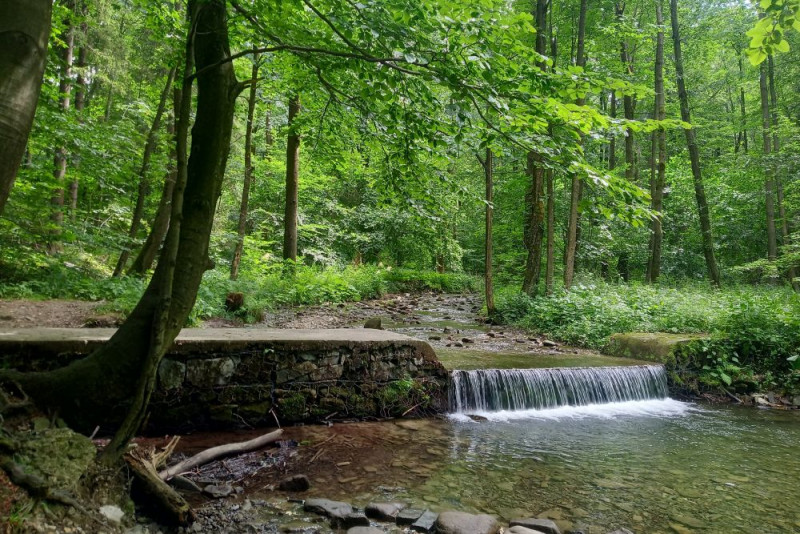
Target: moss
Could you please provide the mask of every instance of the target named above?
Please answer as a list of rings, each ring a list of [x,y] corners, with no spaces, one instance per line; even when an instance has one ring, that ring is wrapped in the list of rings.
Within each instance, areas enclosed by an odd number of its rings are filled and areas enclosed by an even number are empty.
[[[294,421],[300,421],[305,417],[306,411],[306,401],[304,396],[299,393],[294,393],[278,400],[278,404],[282,417],[287,420]]]

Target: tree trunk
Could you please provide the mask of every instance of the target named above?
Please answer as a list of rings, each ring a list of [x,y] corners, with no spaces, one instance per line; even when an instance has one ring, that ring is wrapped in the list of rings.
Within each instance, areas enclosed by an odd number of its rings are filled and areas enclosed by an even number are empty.
[[[774,166],[770,158],[772,152],[771,121],[769,106],[767,82],[767,67],[765,62],[760,65],[760,73],[759,80],[762,118],[763,152],[765,157],[764,170],[766,176],[764,184],[765,196],[765,205],[767,229],[767,256],[770,262],[777,259],[777,239],[774,204]]]
[[[565,256],[564,285],[567,290],[572,286],[575,271],[575,260],[577,248],[578,226],[578,212],[581,190],[581,180],[579,175],[573,174],[571,181],[571,188]],[[584,69],[586,63],[585,50],[585,35],[586,17],[588,6],[588,0],[581,0],[578,27],[578,34],[577,53],[575,65]],[[585,103],[585,98],[578,98],[576,104],[582,107]],[[581,135],[581,144],[583,144],[583,135]]]
[[[166,83],[162,91],[153,121],[148,133],[141,163],[138,174],[138,185],[136,202],[132,215],[131,223],[128,234],[128,243],[121,253],[112,276],[117,277],[121,275],[125,268],[140,228],[145,203],[149,188],[148,174],[152,155],[156,148],[158,133],[161,121],[172,87],[176,70],[174,66],[168,73]]]
[[[40,92],[46,60],[51,18],[52,0],[4,0],[0,5],[0,216],[3,211],[24,155]]]
[[[112,444],[108,446],[110,458],[125,450],[125,437],[135,431],[144,413],[160,359],[184,325],[194,302],[203,273],[210,267],[207,248],[228,155],[236,94],[240,91],[229,58],[226,8],[223,0],[189,0],[190,30],[188,41],[187,67],[191,67],[193,56],[199,73],[195,124],[192,135],[191,156],[186,164],[186,138],[191,105],[191,68],[185,70],[183,95],[178,132],[178,150],[179,178],[175,188],[172,219],[165,249],[174,251],[174,256],[163,256],[144,294],[128,319],[102,348],[66,367],[47,373],[10,373],[38,403],[61,410],[60,414],[77,429],[91,428],[99,420],[119,419],[119,409],[127,409],[129,416]],[[131,377],[139,377],[138,385]]]
[[[609,150],[608,167],[611,172],[616,168],[616,137],[612,132],[609,142]],[[609,115],[612,119],[617,117],[616,111],[617,105],[616,92],[612,89],[610,97],[610,106]]]
[[[694,128],[684,129],[689,154],[694,184],[695,194],[700,222],[704,254],[710,281],[716,287],[720,287],[720,273],[716,261],[713,245],[713,237],[710,217],[707,200],[705,194],[699,159],[699,151],[696,139],[696,132]],[[677,0],[670,0],[670,8],[676,77],[681,113],[681,118],[684,122],[691,123],[688,95],[685,83],[681,47],[678,16]]]
[[[239,267],[243,251],[247,220],[249,199],[253,170],[252,164],[253,132],[253,125],[256,101],[256,92],[259,67],[259,55],[254,53],[251,74],[245,144],[245,160],[244,177],[237,232],[237,241],[231,265],[231,271],[230,276],[231,280],[237,280]]]
[[[547,295],[552,295],[554,287],[554,268],[555,262],[554,258],[555,216],[554,173],[552,169],[547,169],[545,175],[547,200],[546,209],[547,226],[546,245],[545,291]]]
[[[283,259],[297,260],[297,223],[298,201],[299,159],[300,137],[296,127],[295,120],[300,111],[300,101],[298,95],[293,95],[289,103],[288,124],[289,131],[287,141],[286,176],[285,192],[286,196],[285,205]]]
[[[635,139],[633,130],[626,127],[625,144],[625,159],[626,163],[625,174],[626,179],[633,184],[636,180]],[[620,46],[620,55],[622,63],[628,76],[632,77],[634,73],[633,68],[633,59],[626,40],[622,39]],[[623,95],[624,116],[626,120],[633,120],[635,113],[635,103],[633,95]],[[625,2],[617,2],[615,5],[615,12],[617,19],[621,22],[623,18],[625,6]]]
[[[49,253],[56,254],[62,250],[60,239],[64,219],[65,180],[67,165],[67,149],[63,145],[55,148],[53,177],[55,186],[51,199],[51,222],[52,226],[48,246]],[[70,13],[64,37],[64,46],[61,52],[61,70],[59,86],[59,107],[62,113],[67,113],[71,105],[72,77],[72,70],[74,55],[74,27]]]
[[[527,255],[522,287],[523,291],[530,295],[535,295],[539,281],[541,270],[542,244],[544,237],[544,222],[545,216],[544,197],[544,170],[541,155],[534,152],[529,152],[527,158],[528,171],[531,177],[531,183],[526,195],[526,215],[524,225],[524,241],[527,251]],[[536,0],[535,9],[535,18],[537,31],[536,38],[536,50],[540,55],[545,55],[547,51],[547,13],[549,5],[549,0]],[[544,70],[545,65],[542,61],[538,66]]]
[[[651,207],[655,214],[651,222],[651,231],[649,251],[650,255],[647,268],[646,279],[647,283],[655,283],[660,276],[661,254],[663,234],[661,213],[663,209],[663,191],[665,186],[666,132],[662,126],[653,133],[654,137],[653,149],[654,171],[651,176]],[[655,106],[654,115],[656,120],[665,120],[665,97],[663,73],[664,57],[664,46],[663,11],[662,0],[656,0],[656,22],[659,29],[657,35],[654,88],[655,96]]]
[[[735,149],[738,153],[740,145],[743,146],[744,152],[748,153],[748,142],[747,127],[745,90],[743,84],[744,75],[743,62],[743,55],[737,48],[737,52],[739,55],[738,62],[740,85],[739,97],[740,117],[740,129]]]
[[[79,122],[83,122],[83,111],[85,107],[87,90],[86,68],[88,64],[88,25],[85,19],[87,12],[85,3],[81,3],[80,6],[76,6],[76,12],[82,19],[80,26],[80,44],[78,55],[77,65],[78,70],[76,84],[75,105],[75,109]],[[69,185],[69,210],[70,220],[74,221],[76,217],[78,199],[79,183],[78,169],[81,162],[80,153],[74,158],[73,165],[74,173]]]
[[[151,267],[165,238],[169,225],[173,192],[175,183],[177,179],[176,124],[180,111],[180,106],[182,98],[182,87],[176,86],[173,90],[173,118],[167,129],[168,133],[171,137],[169,157],[170,167],[165,177],[162,193],[150,231],[146,240],[126,274],[144,275]]]
[[[495,314],[496,310],[494,299],[493,284],[493,238],[492,234],[493,216],[493,176],[494,158],[492,150],[487,147],[485,158],[482,162],[485,178],[485,200],[486,204],[485,211],[485,268],[484,272],[485,278],[485,298],[487,309],[487,314],[490,318]]]

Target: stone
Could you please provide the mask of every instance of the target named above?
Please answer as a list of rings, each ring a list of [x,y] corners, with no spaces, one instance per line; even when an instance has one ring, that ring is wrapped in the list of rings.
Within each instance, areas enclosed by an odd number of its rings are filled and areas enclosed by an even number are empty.
[[[466,344],[469,344],[474,343],[474,340],[470,338],[464,337],[461,341]]]
[[[436,335],[432,335],[428,337],[429,340],[438,341],[442,340],[441,339],[441,336]]]
[[[520,526],[545,533],[546,534],[561,534],[560,530],[554,521],[548,519],[532,518],[524,518],[520,519],[515,519],[510,521],[510,526]]]
[[[547,339],[545,339],[541,341],[541,344],[546,347],[556,347],[557,345],[557,343]]]
[[[217,385],[226,385],[235,371],[235,364],[231,358],[211,358],[209,359],[198,359],[187,361],[186,370],[186,381],[198,387],[211,387]]]
[[[75,488],[79,480],[86,472],[97,455],[97,450],[93,443],[85,436],[78,434],[67,428],[49,428],[34,434],[27,434],[20,441],[15,459],[26,472],[42,477],[51,488],[71,490]]]
[[[201,493],[202,489],[200,486],[190,479],[180,475],[176,475],[169,480],[169,484],[173,487],[179,490],[190,492]]]
[[[496,520],[493,516],[482,514],[478,515],[461,512],[448,511],[440,514],[437,519],[436,524],[437,533],[444,534],[493,534],[497,533],[500,527]]]
[[[295,492],[302,492],[308,490],[310,487],[310,482],[307,476],[302,474],[297,474],[284,479],[279,483],[278,488],[280,491]]]
[[[209,484],[202,490],[207,494],[215,498],[223,498],[231,495],[234,491],[233,487],[227,484],[221,484],[217,485],[213,484]]]
[[[118,506],[112,505],[105,505],[100,507],[99,512],[110,521],[114,523],[119,524],[124,516],[125,514]]]
[[[327,516],[335,526],[344,521],[346,517],[353,512],[353,507],[348,503],[326,499],[307,499],[304,504],[305,511]]]
[[[512,527],[505,532],[512,534],[545,534],[541,531],[532,529],[517,525]]]
[[[346,534],[385,534],[384,531],[377,528],[365,526],[359,526],[348,529]]]
[[[393,502],[395,503],[370,503],[365,508],[365,513],[368,518],[374,519],[380,521],[394,521],[399,512],[405,508],[405,504]]]
[[[369,526],[370,524],[369,520],[366,515],[362,512],[355,512],[355,511],[346,515],[341,523],[344,528],[348,528],[360,526]]]
[[[619,529],[618,529],[608,533],[609,534],[634,534],[632,531],[626,528],[621,528]]]
[[[411,526],[411,529],[417,532],[428,533],[432,532],[434,530],[438,516],[438,514],[427,509]]]
[[[163,358],[159,366],[158,373],[158,379],[159,387],[166,390],[176,389],[182,386],[186,377],[186,366],[184,363],[167,358]]]
[[[381,317],[371,318],[366,321],[363,327],[367,329],[372,329],[383,330]]]
[[[424,510],[410,508],[406,508],[398,513],[395,520],[398,525],[410,525],[420,518],[424,512]]]

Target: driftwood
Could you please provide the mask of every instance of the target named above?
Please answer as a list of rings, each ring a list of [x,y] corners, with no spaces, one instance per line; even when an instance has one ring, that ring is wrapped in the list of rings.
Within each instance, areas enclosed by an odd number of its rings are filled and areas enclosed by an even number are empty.
[[[193,468],[207,463],[224,456],[248,452],[262,447],[267,444],[277,441],[283,432],[282,428],[277,430],[245,442],[234,443],[217,446],[203,451],[175,465],[161,471],[157,473],[161,480],[168,480],[174,476],[192,469]]]
[[[194,513],[186,500],[160,478],[157,470],[159,466],[163,464],[172,452],[178,440],[175,436],[165,448],[157,453],[154,448],[142,449],[135,449],[126,454],[124,459],[139,482],[144,493],[150,498],[152,506],[156,508],[160,519],[173,525],[188,526],[194,519]]]

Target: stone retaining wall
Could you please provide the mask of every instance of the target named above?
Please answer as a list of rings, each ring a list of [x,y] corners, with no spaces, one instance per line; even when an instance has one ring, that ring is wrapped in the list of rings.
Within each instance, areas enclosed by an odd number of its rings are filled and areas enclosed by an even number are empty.
[[[400,415],[410,409],[421,414],[446,410],[447,373],[428,344],[410,337],[379,330],[355,329],[329,330],[271,330],[255,329],[200,329],[184,330],[161,363],[147,427],[150,432],[182,431],[190,428],[274,424],[276,416],[281,423],[338,419],[357,419]],[[113,329],[21,329],[0,332],[0,363],[5,367],[15,367],[21,370],[43,370],[57,367],[88,354],[113,334]]]

